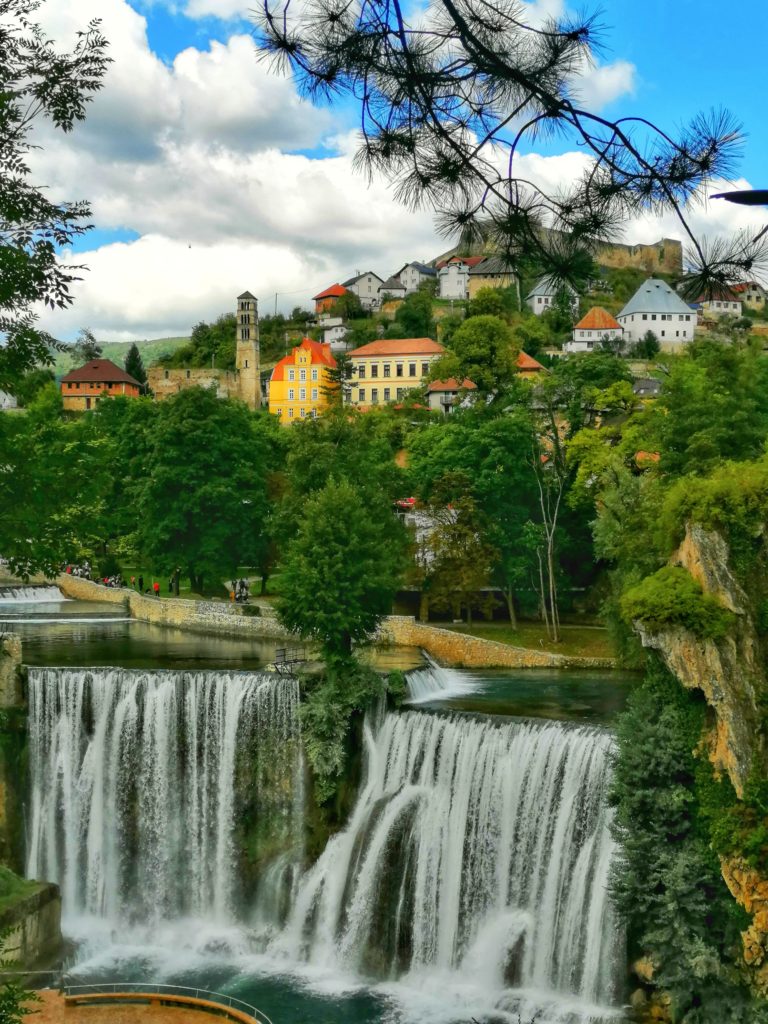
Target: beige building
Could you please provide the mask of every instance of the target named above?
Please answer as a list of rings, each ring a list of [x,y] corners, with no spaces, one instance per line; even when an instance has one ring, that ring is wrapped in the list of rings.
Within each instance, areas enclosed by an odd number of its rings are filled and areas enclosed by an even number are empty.
[[[377,340],[352,351],[347,354],[353,365],[352,385],[349,403],[361,409],[402,400],[408,391],[423,386],[430,373],[431,365],[445,353],[444,347],[430,338]]]
[[[148,385],[157,400],[164,400],[188,388],[194,387],[215,388],[218,397],[239,399],[253,409],[258,409],[261,404],[260,356],[257,298],[247,291],[237,298],[236,353],[236,369],[232,371],[213,368],[176,368],[152,367],[147,371]]]
[[[505,288],[515,284],[516,278],[508,262],[500,256],[489,256],[469,268],[468,275],[468,298],[473,299],[482,288]]]

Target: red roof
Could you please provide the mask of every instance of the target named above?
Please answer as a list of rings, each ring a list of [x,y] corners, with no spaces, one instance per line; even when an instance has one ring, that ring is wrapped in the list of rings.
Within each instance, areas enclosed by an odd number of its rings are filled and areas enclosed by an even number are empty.
[[[445,351],[444,347],[430,338],[413,338],[409,339],[381,339],[362,346],[348,353],[349,357],[354,358],[364,356],[380,356],[384,357],[432,355],[442,355]]]
[[[702,303],[714,301],[739,301],[738,296],[730,286],[725,286],[712,289],[712,294],[702,294],[694,301],[697,303]]]
[[[141,387],[140,383],[123,369],[108,359],[95,359],[82,366],[73,370],[62,377],[62,382],[111,383],[126,383]]]
[[[516,362],[517,370],[537,371],[541,371],[545,370],[545,367],[533,358],[521,351],[518,356]]]
[[[615,318],[602,307],[592,307],[580,321],[575,326],[574,330],[623,330],[622,327]]]
[[[462,389],[470,390],[476,389],[476,385],[466,377],[460,385],[456,378],[449,378],[446,380],[436,380],[429,384],[428,389],[429,392],[449,391],[458,391]]]
[[[311,366],[322,365],[334,369],[337,365],[335,358],[333,357],[330,344],[317,342],[305,337],[290,353],[279,361],[274,368],[271,377],[271,381],[282,381],[286,379],[284,371],[287,368],[296,366],[295,354],[297,350],[303,349],[311,352]]]
[[[348,289],[337,283],[322,291],[312,298],[315,301],[325,298],[335,298],[340,297],[348,293]]]
[[[469,267],[475,266],[484,260],[485,256],[476,256],[464,257],[455,255],[449,258],[449,259],[438,262],[436,266],[438,270],[451,263],[460,263]]]

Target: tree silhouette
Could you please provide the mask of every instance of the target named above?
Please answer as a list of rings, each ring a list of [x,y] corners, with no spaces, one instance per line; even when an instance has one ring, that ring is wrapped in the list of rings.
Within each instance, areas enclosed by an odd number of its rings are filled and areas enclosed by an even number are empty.
[[[616,236],[625,220],[640,213],[673,213],[688,243],[687,259],[694,269],[691,289],[705,292],[726,280],[746,280],[768,264],[768,233],[743,234],[709,243],[695,236],[686,212],[711,181],[730,176],[741,144],[740,125],[725,111],[699,115],[673,135],[640,116],[611,120],[587,108],[578,98],[579,80],[600,51],[602,31],[595,16],[551,18],[534,24],[526,5],[515,0],[438,0],[409,21],[401,0],[366,0],[355,6],[339,0],[306,0],[296,15],[289,0],[265,0],[256,17],[261,55],[275,60],[279,70],[293,72],[301,91],[314,101],[350,97],[359,104],[362,139],[356,165],[370,174],[381,172],[396,183],[396,195],[410,207],[432,207],[445,234],[491,244],[513,270],[531,262],[560,280],[579,285],[599,244]],[[572,185],[550,191],[522,176],[518,154],[541,137],[565,137],[590,159]]]

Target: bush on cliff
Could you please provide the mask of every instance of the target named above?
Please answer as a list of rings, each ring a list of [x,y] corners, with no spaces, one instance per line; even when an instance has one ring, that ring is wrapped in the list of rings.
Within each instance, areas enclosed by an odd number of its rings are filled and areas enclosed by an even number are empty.
[[[713,596],[704,593],[701,587],[684,568],[676,566],[666,566],[625,592],[621,600],[622,613],[629,622],[638,622],[649,631],[656,632],[677,628],[687,629],[699,638],[717,640],[726,636],[733,621],[733,614],[721,606]]]

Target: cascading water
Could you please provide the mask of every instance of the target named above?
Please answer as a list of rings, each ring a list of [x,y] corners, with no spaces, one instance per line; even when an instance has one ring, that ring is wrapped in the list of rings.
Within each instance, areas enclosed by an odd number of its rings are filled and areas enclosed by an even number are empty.
[[[303,774],[297,717],[298,685],[294,680],[254,673],[55,669],[32,669],[29,674],[31,796],[31,820],[27,874],[61,884],[65,913],[86,913],[118,922],[158,923],[188,914],[224,922],[241,915],[245,850],[254,861],[283,853],[298,861],[301,856]]]
[[[0,604],[15,602],[33,603],[48,602],[62,602],[67,600],[57,586],[51,586],[40,585],[34,586],[0,587]]]
[[[441,666],[425,652],[422,653],[426,663],[425,667],[409,671],[406,675],[408,690],[408,702],[412,704],[424,703],[462,695],[474,692],[477,687],[469,673],[457,671]]]
[[[606,887],[612,851],[606,799],[612,738],[602,730],[552,722],[410,712],[370,715],[365,725],[365,780],[347,827],[330,839],[318,860],[298,879],[304,816],[297,682],[257,673],[37,669],[29,673],[32,798],[28,874],[61,882],[65,912],[100,916],[107,926],[148,924],[148,941],[201,951],[185,919],[247,924],[239,957],[258,932],[259,970],[316,971],[366,978],[402,1005],[402,1020],[423,1019],[412,1003],[426,993],[446,1002],[434,1020],[455,1020],[487,1015],[547,1024],[601,1022],[617,1015],[623,967],[622,935],[613,918]]]
[[[606,889],[612,851],[605,795],[611,738],[601,730],[530,721],[498,721],[412,712],[386,715],[378,729],[367,726],[368,779],[347,829],[335,837],[303,881],[281,947],[292,957],[370,975],[423,979],[424,986],[451,975],[496,994],[495,1005],[512,1013],[541,1014],[540,1021],[597,1021],[611,1015],[621,975],[621,935],[613,919]]]

